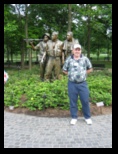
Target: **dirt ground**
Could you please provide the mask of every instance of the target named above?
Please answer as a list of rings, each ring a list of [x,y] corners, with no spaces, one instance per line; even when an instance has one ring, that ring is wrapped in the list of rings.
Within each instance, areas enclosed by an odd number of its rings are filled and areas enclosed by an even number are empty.
[[[11,112],[19,114],[24,114],[36,116],[43,117],[70,117],[70,111],[68,110],[52,109],[52,108],[45,109],[44,111],[35,110],[37,111],[31,111],[25,108],[16,108],[13,110],[11,110],[7,107],[5,107],[4,110],[8,112]],[[91,104],[90,107],[91,111],[91,115],[94,116],[101,115],[112,114],[112,106],[106,107],[107,106],[98,107],[95,105]],[[78,114],[80,117],[83,116],[82,112],[80,111],[79,110]]]

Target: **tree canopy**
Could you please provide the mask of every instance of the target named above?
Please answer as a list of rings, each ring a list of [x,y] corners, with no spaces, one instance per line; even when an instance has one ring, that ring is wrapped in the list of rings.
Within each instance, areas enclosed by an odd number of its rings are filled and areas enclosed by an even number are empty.
[[[45,32],[52,33],[52,31],[58,31],[59,33],[59,39],[63,41],[66,39],[66,34],[68,30],[72,31],[74,35],[74,38],[77,38],[87,53],[87,56],[90,57],[90,53],[96,53],[104,48],[105,52],[109,53],[109,50],[111,50],[112,44],[112,4],[13,4],[4,4],[4,52],[15,54],[19,53],[20,54],[22,53],[22,49],[23,39],[27,37],[30,38],[42,38],[42,37]]]

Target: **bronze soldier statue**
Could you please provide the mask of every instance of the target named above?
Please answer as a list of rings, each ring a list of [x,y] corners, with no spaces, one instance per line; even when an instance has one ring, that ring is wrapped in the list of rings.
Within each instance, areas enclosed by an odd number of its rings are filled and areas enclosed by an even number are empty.
[[[61,64],[65,63],[64,62],[64,54],[62,49],[63,47],[63,42],[58,39],[58,32],[53,32],[52,34],[52,38],[51,40],[47,42],[47,47],[46,56],[47,54],[49,58],[48,59],[48,63],[47,61],[45,76],[45,80],[51,81],[52,73],[53,71],[54,73],[54,79],[58,79],[60,78]]]
[[[47,42],[48,42],[50,38],[50,34],[49,33],[45,33],[43,36],[43,41],[39,42],[35,47],[31,41],[30,43],[31,45],[33,50],[38,50],[39,48],[38,61],[39,59],[40,71],[40,78],[42,82],[44,79],[45,69],[48,58],[46,55],[45,57],[42,61],[42,57],[45,52],[47,49]]]
[[[63,48],[64,52],[64,58],[65,56],[64,60],[65,59],[72,54],[72,49],[74,44],[79,43],[78,39],[74,39],[73,37],[73,33],[70,31],[68,32],[67,33],[67,38],[64,42]]]

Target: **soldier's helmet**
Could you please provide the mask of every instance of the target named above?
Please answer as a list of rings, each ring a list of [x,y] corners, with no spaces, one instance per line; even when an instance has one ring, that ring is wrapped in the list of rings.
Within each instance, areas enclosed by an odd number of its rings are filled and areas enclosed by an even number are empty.
[[[48,36],[49,40],[50,38],[50,34],[48,33],[44,33],[43,37],[44,39],[44,36]]]
[[[67,35],[69,35],[73,36],[73,32],[69,31],[68,30]]]
[[[52,35],[56,35],[60,34],[56,31],[52,32]]]

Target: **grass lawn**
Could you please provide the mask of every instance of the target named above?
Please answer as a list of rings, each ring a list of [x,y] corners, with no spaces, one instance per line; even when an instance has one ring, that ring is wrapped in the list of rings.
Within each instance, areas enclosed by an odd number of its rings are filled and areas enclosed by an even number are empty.
[[[91,54],[90,56],[92,59],[91,60],[92,64],[105,64],[105,67],[108,68],[112,68],[112,57],[110,57],[110,61],[104,60],[104,57],[107,57],[107,54],[100,54],[99,60],[97,60],[97,56],[95,54]],[[14,56],[13,62],[18,62],[19,61],[20,63],[21,59],[20,55],[19,55],[16,57]],[[36,62],[36,55],[34,52],[32,55],[32,62]],[[8,61],[7,60],[6,56],[5,58],[4,56],[4,62]],[[28,56],[26,60],[25,58],[25,61],[28,61]],[[14,65],[16,65],[15,63]]]

